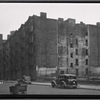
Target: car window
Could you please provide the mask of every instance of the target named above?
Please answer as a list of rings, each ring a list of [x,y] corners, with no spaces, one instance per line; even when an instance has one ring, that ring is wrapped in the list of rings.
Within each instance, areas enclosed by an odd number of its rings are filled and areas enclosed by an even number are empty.
[[[60,77],[61,76],[58,76],[58,80]]]
[[[68,77],[66,76],[64,76],[64,79],[68,79]]]
[[[59,77],[62,78],[62,76]]]
[[[60,79],[64,78],[62,77],[64,76],[59,76]]]
[[[74,76],[68,76],[68,79],[76,79],[76,77]]]

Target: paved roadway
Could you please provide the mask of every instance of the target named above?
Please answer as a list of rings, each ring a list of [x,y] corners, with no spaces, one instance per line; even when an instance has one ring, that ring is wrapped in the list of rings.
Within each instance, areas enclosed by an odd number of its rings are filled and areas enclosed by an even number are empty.
[[[66,95],[64,94],[69,95],[100,95],[100,90],[95,90],[81,89],[67,89],[57,88],[53,88],[50,86],[36,85],[28,85],[27,90],[27,94],[38,94],[41,95],[42,94],[55,95],[53,94],[57,95],[61,94],[59,95]],[[9,90],[9,86],[14,85],[14,83],[3,83],[5,84],[0,84],[0,94],[10,94]]]

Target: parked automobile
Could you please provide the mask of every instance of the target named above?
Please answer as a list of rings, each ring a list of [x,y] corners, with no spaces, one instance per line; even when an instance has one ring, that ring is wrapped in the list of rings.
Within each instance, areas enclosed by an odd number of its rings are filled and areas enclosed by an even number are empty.
[[[73,88],[77,88],[77,82],[76,75],[72,74],[60,74],[59,76],[54,78],[51,82],[51,86],[54,87],[59,86],[64,88],[67,87]]]

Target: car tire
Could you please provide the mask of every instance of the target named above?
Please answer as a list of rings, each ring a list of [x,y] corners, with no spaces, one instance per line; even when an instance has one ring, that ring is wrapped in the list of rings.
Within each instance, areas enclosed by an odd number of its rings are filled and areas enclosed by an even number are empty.
[[[54,82],[51,83],[52,88],[54,88],[56,86]]]
[[[32,84],[30,81],[29,84]]]
[[[76,86],[73,88],[76,89],[78,87]]]

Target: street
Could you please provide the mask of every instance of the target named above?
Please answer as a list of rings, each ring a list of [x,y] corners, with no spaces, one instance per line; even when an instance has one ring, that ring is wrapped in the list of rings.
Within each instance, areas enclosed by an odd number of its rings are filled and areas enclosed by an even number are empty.
[[[27,90],[27,94],[37,94],[42,95],[40,94],[45,94],[50,95],[48,94],[53,95],[100,95],[100,90],[95,90],[83,89],[77,88],[79,89],[68,89],[56,88],[52,88],[51,86],[37,85],[28,85]],[[16,83],[11,83],[5,82],[2,84],[0,84],[0,94],[10,94],[9,90],[9,86],[11,86],[15,84]]]

